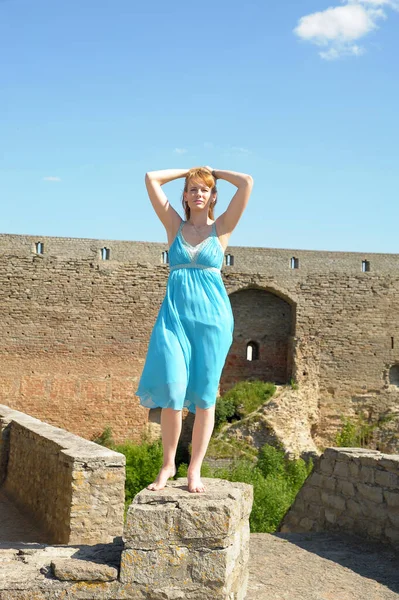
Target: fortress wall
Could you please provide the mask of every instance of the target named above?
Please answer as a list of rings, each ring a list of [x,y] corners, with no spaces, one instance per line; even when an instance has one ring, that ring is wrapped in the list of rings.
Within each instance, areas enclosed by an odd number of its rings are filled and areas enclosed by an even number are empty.
[[[101,433],[106,425],[112,426],[115,441],[139,440],[148,419],[148,411],[140,407],[134,394],[143,366],[150,335],[166,289],[168,266],[162,253],[167,250],[167,243],[154,243],[2,234],[0,238],[0,301],[2,305],[1,342],[0,402],[90,439]],[[272,379],[277,373],[281,383],[293,377],[301,384],[316,380],[319,390],[320,421],[318,433],[321,441],[330,439],[339,423],[339,412],[349,413],[364,408],[376,414],[399,406],[398,385],[389,383],[389,367],[399,360],[399,255],[309,251],[305,250],[229,247],[226,253],[234,257],[234,266],[223,265],[222,275],[234,310],[235,336],[222,376],[220,389],[221,394],[237,381],[253,377]],[[261,360],[249,362],[246,357],[246,343],[253,338],[259,343]],[[43,243],[44,254],[40,256],[34,252],[37,240]],[[101,259],[101,247],[110,248],[110,260]],[[299,258],[299,269],[290,269],[291,257]],[[369,271],[362,272],[363,259],[369,260]]]
[[[123,531],[125,491],[125,456],[43,422],[28,415],[0,404],[1,461],[2,472],[1,476],[2,490],[24,514],[34,519],[48,537],[47,542],[59,544],[95,544],[103,542],[113,542],[115,536],[121,536]]]
[[[297,495],[293,504],[285,516],[280,526],[280,532],[337,531],[356,534],[368,538],[385,542],[399,548],[399,455],[388,455],[375,451],[356,448],[327,448],[318,459],[312,472]]]

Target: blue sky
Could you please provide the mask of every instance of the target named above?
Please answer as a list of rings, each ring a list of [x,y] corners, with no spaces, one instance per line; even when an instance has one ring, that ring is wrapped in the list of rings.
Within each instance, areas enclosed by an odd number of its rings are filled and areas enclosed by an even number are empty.
[[[147,197],[144,182],[145,171],[202,165],[249,173],[254,177],[254,190],[245,212],[230,239],[230,245],[319,250],[399,253],[398,221],[399,97],[399,0],[337,0],[264,2],[204,1],[200,3],[151,1],[140,7],[132,0],[34,0],[0,0],[0,161],[1,233],[166,242],[166,233]],[[180,199],[183,183],[183,178],[163,186],[174,208],[183,216]],[[216,215],[224,211],[236,188],[221,180]]]

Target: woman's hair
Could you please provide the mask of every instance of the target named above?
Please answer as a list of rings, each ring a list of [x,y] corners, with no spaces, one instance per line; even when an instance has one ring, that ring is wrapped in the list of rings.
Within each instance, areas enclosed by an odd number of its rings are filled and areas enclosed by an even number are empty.
[[[208,187],[212,188],[212,193],[218,192],[217,191],[215,178],[210,174],[209,170],[202,167],[197,167],[190,169],[185,179],[185,184],[182,196],[182,202],[183,208],[185,212],[185,217],[188,222],[190,215],[190,209],[187,203],[184,198],[184,192],[187,192],[190,180],[194,178],[202,180]],[[208,210],[208,217],[214,220],[214,208],[217,202],[217,196],[215,200],[211,200]]]

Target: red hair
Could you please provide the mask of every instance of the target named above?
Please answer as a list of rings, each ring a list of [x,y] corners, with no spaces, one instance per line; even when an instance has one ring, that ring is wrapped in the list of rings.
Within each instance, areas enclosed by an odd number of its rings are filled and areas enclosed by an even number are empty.
[[[185,217],[188,222],[190,215],[190,209],[187,203],[184,198],[184,192],[187,192],[190,180],[193,179],[202,180],[208,187],[212,188],[212,193],[217,192],[216,184],[216,180],[212,175],[209,170],[203,167],[195,167],[190,169],[185,179],[184,190],[182,196],[182,203],[185,213]],[[214,212],[214,208],[217,201],[217,197],[215,200],[211,201],[208,210],[208,217],[215,221]]]

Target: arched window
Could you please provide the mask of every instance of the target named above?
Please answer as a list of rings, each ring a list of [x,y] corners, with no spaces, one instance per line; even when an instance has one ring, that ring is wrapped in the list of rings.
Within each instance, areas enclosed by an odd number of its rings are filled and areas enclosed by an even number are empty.
[[[110,249],[105,247],[104,246],[101,250],[101,256],[102,260],[109,260],[110,258]]]
[[[248,361],[259,360],[259,345],[256,341],[251,341],[247,343],[246,350],[246,357]]]

